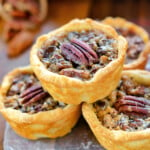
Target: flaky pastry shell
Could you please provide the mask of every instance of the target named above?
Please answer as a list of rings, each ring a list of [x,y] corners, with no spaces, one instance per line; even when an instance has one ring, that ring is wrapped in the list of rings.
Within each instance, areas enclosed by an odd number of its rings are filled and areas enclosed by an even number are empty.
[[[149,36],[147,32],[141,27],[137,25],[122,18],[118,17],[114,18],[110,17],[108,17],[101,22],[109,25],[110,25],[115,28],[124,28],[131,29],[138,35],[142,38],[145,44],[145,48],[142,51],[137,59],[132,62],[128,64],[125,64],[123,69],[125,70],[134,69],[144,69],[147,62],[148,56],[148,55],[150,52],[150,43],[148,43],[149,39]]]
[[[81,105],[72,106],[74,105],[68,105],[63,108],[57,108],[52,110],[40,112],[34,114],[22,113],[21,111],[10,108],[6,108],[4,105],[4,100],[5,102],[7,92],[11,84],[13,78],[20,73],[33,73],[31,67],[21,67],[23,68],[18,68],[14,70],[7,75],[5,77],[2,83],[0,94],[0,111],[1,113],[8,122],[12,128],[13,128],[16,133],[25,138],[32,139],[47,138],[55,138],[63,136],[70,132],[73,126],[75,125],[79,118],[81,113],[80,106]]]
[[[67,24],[49,33],[38,38],[31,51],[30,58],[31,65],[34,71],[38,78],[39,79],[46,90],[51,93],[51,94],[56,100],[58,99],[63,102],[70,104],[79,104],[82,102],[92,103],[99,99],[104,97],[110,93],[117,85],[118,81],[119,81],[123,65],[125,56],[125,52],[127,48],[127,42],[122,36],[118,36],[118,35],[115,30],[111,27],[100,23],[90,19],[78,20],[80,19],[76,19],[74,20],[73,20]],[[107,66],[102,69],[99,69],[90,80],[85,81],[79,80],[81,79],[73,78],[69,77],[48,71],[41,61],[40,60],[37,55],[37,53],[39,49],[45,41],[62,32],[67,32],[84,30],[96,29],[101,31],[117,40],[118,56],[118,58],[110,62]],[[102,90],[97,90],[97,89],[101,89]]]
[[[82,108],[83,115],[100,144],[103,145],[106,149],[111,150],[138,150],[140,149],[145,150],[149,150],[150,148],[150,128],[145,130],[129,132],[121,130],[112,130],[108,129],[102,125],[102,122],[100,122],[95,113],[92,104],[83,103]],[[149,85],[150,87],[150,72],[139,70],[126,70],[128,71],[123,71],[122,75],[126,75],[134,78],[135,80],[144,85]]]

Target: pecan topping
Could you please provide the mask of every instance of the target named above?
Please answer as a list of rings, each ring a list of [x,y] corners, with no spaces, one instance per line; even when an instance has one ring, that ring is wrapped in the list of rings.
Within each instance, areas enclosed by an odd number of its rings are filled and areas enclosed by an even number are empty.
[[[90,77],[90,73],[87,71],[74,69],[72,68],[66,68],[68,69],[64,69],[60,71],[61,76],[62,75],[65,75],[71,77],[76,77],[84,79],[89,79]]]
[[[127,95],[128,96],[123,96],[120,100],[119,98],[115,104],[115,108],[121,112],[133,114],[141,114],[145,115],[150,116],[150,100],[146,99],[142,97],[131,96]]]
[[[26,90],[22,93],[20,97],[22,98],[22,99],[21,103],[25,105],[26,106],[30,105],[31,104],[44,98],[48,96],[48,93],[43,90],[43,88],[39,85],[35,85],[31,87]]]
[[[62,55],[64,55],[65,58],[75,63],[80,65],[84,65],[89,66],[87,65],[92,64],[97,61],[98,57],[96,53],[95,51],[94,53],[94,49],[93,51],[90,46],[84,42],[76,39],[72,39],[70,43],[65,43],[61,45]]]

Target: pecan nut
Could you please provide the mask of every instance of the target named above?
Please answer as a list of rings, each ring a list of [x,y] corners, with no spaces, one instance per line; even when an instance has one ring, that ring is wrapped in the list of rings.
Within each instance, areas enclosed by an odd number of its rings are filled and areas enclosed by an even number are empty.
[[[92,64],[97,61],[98,57],[95,51],[91,49],[91,47],[89,45],[82,41],[75,39],[73,39],[69,42],[71,43],[65,43],[61,45],[62,55],[67,59],[75,63],[76,64],[89,66],[87,65]]]
[[[44,98],[48,96],[48,93],[44,91],[42,87],[39,85],[35,85],[27,89],[22,93],[20,97],[22,98],[22,99],[21,103],[25,105],[23,106],[27,106]]]
[[[83,72],[83,70],[79,70],[71,68],[66,68],[68,69],[64,69],[60,71],[60,75],[63,75],[71,77],[75,77],[85,79],[89,79],[90,77],[90,73],[89,72],[84,70]]]
[[[142,97],[139,97],[126,95],[119,99],[117,101],[114,105],[117,110],[119,110],[119,112],[138,114],[142,114],[145,115],[150,116],[150,100],[146,99]]]

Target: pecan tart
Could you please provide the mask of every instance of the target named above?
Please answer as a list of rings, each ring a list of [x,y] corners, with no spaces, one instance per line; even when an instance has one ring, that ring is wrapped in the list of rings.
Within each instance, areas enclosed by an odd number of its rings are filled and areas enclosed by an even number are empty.
[[[4,117],[9,123],[16,133],[26,138],[30,139],[47,138],[45,137],[53,138],[60,137],[66,135],[77,122],[81,114],[80,105],[75,106],[66,104],[65,103],[54,100],[50,94],[46,91],[43,88],[39,81],[34,74],[31,69],[31,67],[25,67],[23,68],[18,68],[9,73],[4,79],[2,83],[0,94],[0,111]]]
[[[9,57],[15,57],[22,53],[24,51],[32,44],[35,37],[35,35],[37,31],[37,27],[43,22],[46,17],[47,13],[47,9],[48,3],[47,5],[47,0],[1,0],[0,3],[0,15],[4,21],[3,26],[3,30],[2,35],[3,39],[7,42],[8,47],[7,48],[7,53]]]
[[[149,36],[147,32],[141,27],[137,25],[122,18],[116,17],[117,18],[108,17],[107,18],[102,21],[102,22],[107,24],[110,25],[115,28],[118,33],[119,34],[125,37],[128,42],[128,47],[126,55],[125,66],[124,64],[124,69],[128,70],[129,69],[144,69],[146,64],[147,60],[148,53],[150,53],[150,45],[147,45],[147,44],[149,40]]]
[[[96,102],[92,104],[83,104],[82,110],[85,118],[97,139],[103,146],[109,150],[131,149],[137,150],[141,149],[146,150],[150,149],[150,144],[149,146],[150,140],[150,72],[139,70],[129,70],[127,71],[123,71],[122,76],[119,83],[117,88],[108,96],[103,99]]]
[[[32,49],[30,57],[30,61],[34,71],[37,76],[46,90],[51,93],[54,98],[66,103],[71,104],[78,104],[84,101],[91,103],[95,101],[100,98],[102,98],[109,94],[117,85],[118,81],[120,77],[124,60],[127,43],[125,39],[117,34],[114,29],[109,26],[99,23],[90,19],[86,19],[82,20],[75,19],[62,27],[47,34],[40,37],[35,44]],[[99,88],[102,90],[95,90]]]
[[[4,21],[9,22],[14,21],[22,24],[24,28],[33,28],[43,21],[45,18],[47,14],[47,0],[0,0],[0,15]]]

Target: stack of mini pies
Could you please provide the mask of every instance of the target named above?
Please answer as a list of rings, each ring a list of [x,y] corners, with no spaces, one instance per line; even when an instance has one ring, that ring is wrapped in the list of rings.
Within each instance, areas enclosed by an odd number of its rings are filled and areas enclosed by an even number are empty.
[[[30,55],[30,60],[31,66],[16,69],[6,75],[2,83],[0,97],[0,111],[4,117],[9,123],[16,133],[28,139],[35,139],[48,137],[51,138],[56,138],[65,135],[69,133],[78,120],[81,114],[81,109],[84,117],[100,144],[110,150],[125,150],[130,149],[134,150],[143,149],[147,150],[150,149],[150,96],[146,98],[145,103],[141,102],[134,104],[131,98],[133,109],[129,109],[130,103],[126,104],[122,103],[119,105],[119,110],[113,104],[121,98],[116,96],[113,101],[107,99],[108,96],[120,86],[120,79],[125,75],[133,79],[141,87],[146,87],[147,91],[150,91],[150,73],[146,71],[136,69],[144,69],[146,63],[150,52],[150,47],[148,34],[145,30],[138,26],[121,18],[110,18],[110,17],[100,22],[89,19],[85,19],[81,20],[77,19],[73,20],[67,24],[38,38],[36,42],[33,46]],[[110,129],[103,125],[103,116],[100,120],[94,106],[100,104],[100,108],[99,113],[103,112],[106,114],[104,109],[108,110],[107,107],[115,109],[118,113],[132,115],[146,118],[148,120],[149,124],[146,129],[131,131],[120,129]],[[57,107],[47,109],[42,109],[44,101],[47,97],[38,98],[41,96],[41,91],[51,97],[52,101],[57,101]],[[32,83],[24,89],[22,89],[22,85],[26,83],[24,76],[20,86],[20,79],[16,80],[20,75],[34,75],[36,82]],[[42,105],[38,111],[33,113],[25,108],[32,104],[32,108],[35,109],[38,102]],[[12,103],[14,97],[17,102],[17,106],[8,105],[8,99]],[[36,93],[33,87],[37,81],[40,86],[40,90],[36,88]],[[19,86],[21,90],[17,93],[12,86],[15,85]],[[122,105],[128,106],[125,110],[120,109]],[[129,60],[124,66],[125,58]],[[128,53],[132,58],[128,59]],[[17,94],[18,101],[16,99],[16,95],[12,95],[18,93]],[[136,47],[139,50],[135,51]],[[124,37],[121,35],[128,35]],[[27,99],[23,97],[28,96]],[[130,40],[132,41],[130,46]],[[136,108],[140,105],[140,108]],[[133,96],[132,94],[128,96]],[[106,106],[101,106],[103,104]]]

